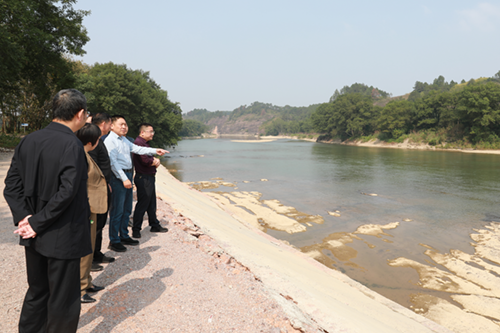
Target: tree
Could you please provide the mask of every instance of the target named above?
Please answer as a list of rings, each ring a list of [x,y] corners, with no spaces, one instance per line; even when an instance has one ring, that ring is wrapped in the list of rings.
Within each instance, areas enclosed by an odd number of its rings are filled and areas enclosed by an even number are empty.
[[[169,101],[167,91],[162,90],[158,84],[149,76],[149,72],[128,69],[125,65],[117,65],[111,62],[104,64],[96,64],[89,69],[87,73],[80,73],[77,77],[77,88],[84,93],[87,99],[88,108],[92,113],[106,112],[111,115],[119,114],[125,117],[129,126],[129,136],[134,137],[138,135],[138,126],[144,122],[151,123],[155,129],[154,143],[168,145],[177,143],[178,134],[182,127],[182,118],[179,104]]]
[[[379,116],[377,120],[377,126],[381,131],[389,134],[396,139],[402,135],[407,133],[411,129],[412,111],[413,107],[413,103],[409,102],[405,100],[396,100],[388,103],[380,112]]]
[[[63,53],[81,55],[85,53],[83,47],[89,40],[86,29],[82,24],[83,18],[91,12],[76,10],[72,7],[76,0],[0,0],[0,107],[3,119],[21,116],[21,108],[19,99],[30,100],[30,112],[45,114],[44,106],[56,90],[73,85],[74,79],[71,73],[71,64],[64,58]],[[38,118],[31,115],[26,118]],[[25,112],[27,104],[23,103]]]
[[[342,138],[354,137],[368,134],[372,130],[373,124],[373,117],[374,109],[371,97],[356,93],[350,94],[342,95],[332,103],[325,103],[319,106],[317,110],[311,116],[312,122],[315,130],[321,133],[327,133],[334,137],[339,136]]]
[[[186,137],[190,137],[199,136],[204,133],[208,130],[208,126],[199,121],[190,119],[184,119],[183,122],[181,131],[179,132],[179,136]]]
[[[500,85],[493,82],[479,85],[467,85],[461,92],[457,102],[457,108],[458,114],[463,125],[475,144],[481,141],[494,142],[499,140],[498,135],[500,132]]]

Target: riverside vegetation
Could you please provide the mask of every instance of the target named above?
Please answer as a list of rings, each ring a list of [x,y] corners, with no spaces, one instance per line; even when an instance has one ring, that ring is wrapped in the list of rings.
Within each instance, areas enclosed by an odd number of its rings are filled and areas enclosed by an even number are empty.
[[[211,127],[224,125],[235,134],[236,120],[250,120],[261,119],[257,134],[272,135],[293,135],[304,138],[320,134],[319,140],[339,139],[343,141],[367,141],[375,139],[390,142],[402,142],[407,139],[413,142],[422,142],[445,148],[465,147],[483,149],[500,149],[500,71],[490,78],[471,79],[467,82],[446,82],[444,76],[439,76],[430,84],[417,81],[412,92],[403,96],[393,97],[388,93],[373,87],[357,83],[335,91],[328,103],[312,105],[308,107],[282,107],[256,102],[248,106],[242,106],[231,112],[225,111],[210,112],[203,109],[196,109],[186,114],[185,119],[195,120]]]

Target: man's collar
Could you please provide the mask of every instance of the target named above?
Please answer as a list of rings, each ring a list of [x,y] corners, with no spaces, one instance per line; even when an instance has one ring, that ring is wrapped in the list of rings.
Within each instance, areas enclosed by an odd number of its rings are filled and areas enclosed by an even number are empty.
[[[113,131],[109,131],[111,132],[107,135],[114,137],[118,139],[119,139],[123,138],[117,134]]]

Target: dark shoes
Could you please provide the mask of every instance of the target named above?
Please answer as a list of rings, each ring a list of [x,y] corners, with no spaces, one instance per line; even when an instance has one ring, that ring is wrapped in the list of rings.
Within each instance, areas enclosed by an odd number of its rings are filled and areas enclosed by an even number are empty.
[[[81,303],[91,303],[96,302],[96,299],[93,298],[87,294],[83,294],[85,295],[81,296]]]
[[[133,230],[132,235],[133,238],[141,238],[141,232],[138,230]]]
[[[127,245],[135,246],[139,244],[139,241],[135,240],[133,240],[133,239],[129,237],[130,238],[121,239],[121,243]]]
[[[111,257],[108,257],[104,255],[102,257],[97,259],[95,257],[93,260],[93,264],[96,263],[111,263],[115,261],[115,258]]]
[[[91,267],[90,271],[94,272],[101,271],[103,270],[103,266],[102,266],[98,264],[93,262],[91,266]]]
[[[98,292],[105,289],[104,287],[100,286],[93,285],[95,286],[86,289],[87,292],[94,293]]]
[[[168,232],[168,229],[160,225],[158,226],[152,226],[150,230],[150,232],[159,233],[164,233]]]
[[[110,243],[108,247],[111,250],[118,252],[123,252],[127,251],[127,248],[121,243]]]

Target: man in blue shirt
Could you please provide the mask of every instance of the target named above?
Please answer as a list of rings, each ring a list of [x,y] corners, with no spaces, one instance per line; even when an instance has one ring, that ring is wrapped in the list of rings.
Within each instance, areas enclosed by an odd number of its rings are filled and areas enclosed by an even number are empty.
[[[163,156],[167,151],[162,149],[143,147],[138,146],[130,142],[126,137],[128,130],[128,126],[126,121],[123,116],[117,115],[112,116],[111,132],[106,138],[104,142],[109,154],[112,173],[110,182],[112,199],[110,214],[109,234],[110,240],[109,248],[114,251],[121,252],[126,252],[126,247],[122,244],[129,245],[138,245],[139,241],[131,239],[128,232],[128,223],[132,210],[132,166],[131,153],[142,155],[152,155],[156,154]]]

